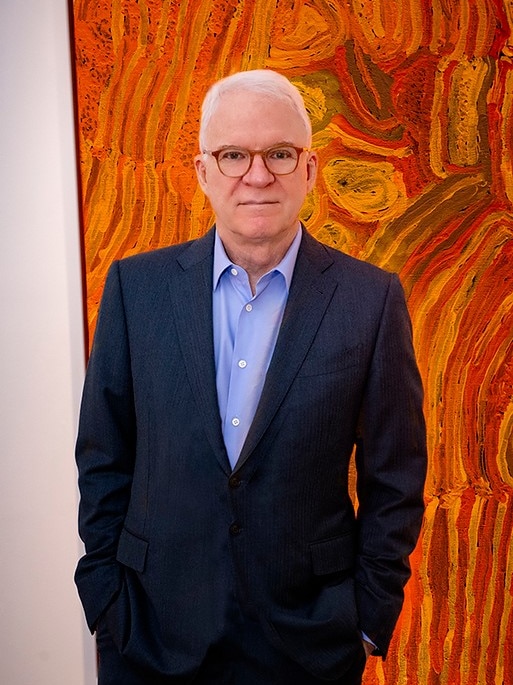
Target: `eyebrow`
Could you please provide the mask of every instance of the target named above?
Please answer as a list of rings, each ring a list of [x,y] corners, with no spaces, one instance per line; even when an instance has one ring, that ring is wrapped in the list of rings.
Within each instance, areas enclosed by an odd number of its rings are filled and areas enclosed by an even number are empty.
[[[268,146],[264,148],[259,148],[255,150],[250,151],[262,151],[273,148],[282,146],[301,147],[290,141],[279,141]],[[244,149],[249,150],[250,148],[245,147],[241,145],[230,144],[228,145],[222,145],[216,148],[216,150],[222,150],[234,148],[239,149]]]

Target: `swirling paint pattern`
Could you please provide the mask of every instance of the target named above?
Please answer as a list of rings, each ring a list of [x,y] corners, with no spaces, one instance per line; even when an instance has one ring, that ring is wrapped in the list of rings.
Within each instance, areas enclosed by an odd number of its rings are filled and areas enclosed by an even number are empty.
[[[314,123],[314,143],[322,163],[319,181],[302,214],[312,233],[331,245],[400,273],[408,295],[420,367],[425,381],[430,456],[425,526],[413,560],[413,577],[407,588],[405,607],[386,663],[372,660],[366,671],[365,684],[490,685],[513,683],[513,245],[513,3],[496,0],[214,0],[111,0],[74,0],[74,20],[83,222],[89,321],[92,332],[107,267],[115,258],[198,236],[210,226],[211,212],[196,186],[192,158],[196,152],[200,102],[209,84],[223,75],[246,68],[273,68],[289,76],[303,93]]]

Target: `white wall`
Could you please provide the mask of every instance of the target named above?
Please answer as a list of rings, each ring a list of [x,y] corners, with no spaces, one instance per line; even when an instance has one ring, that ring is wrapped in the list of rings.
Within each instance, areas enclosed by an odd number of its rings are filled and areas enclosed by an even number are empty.
[[[95,681],[92,639],[87,635],[72,579],[80,547],[76,531],[76,496],[73,448],[77,412],[84,366],[78,220],[67,7],[67,0],[0,0],[0,551],[0,682],[4,685],[90,685]]]

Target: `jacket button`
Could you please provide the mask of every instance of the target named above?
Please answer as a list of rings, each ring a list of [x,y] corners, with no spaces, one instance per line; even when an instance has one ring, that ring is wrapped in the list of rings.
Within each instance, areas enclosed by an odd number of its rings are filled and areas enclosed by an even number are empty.
[[[229,485],[230,488],[234,489],[238,488],[241,484],[241,482],[238,476],[231,476],[228,481]]]
[[[235,536],[239,534],[240,533],[242,529],[238,523],[234,523],[230,526],[229,531],[232,536]]]

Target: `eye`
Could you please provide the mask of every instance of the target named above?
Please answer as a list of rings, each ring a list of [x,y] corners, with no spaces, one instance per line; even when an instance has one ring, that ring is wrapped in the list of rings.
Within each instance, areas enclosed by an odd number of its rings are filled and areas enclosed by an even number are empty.
[[[248,158],[248,154],[245,150],[233,148],[229,148],[224,150],[220,153],[219,158],[222,161],[230,161],[234,162],[244,160]]]
[[[288,160],[296,158],[296,151],[292,148],[285,147],[281,148],[274,148],[268,151],[267,158],[274,160]]]

